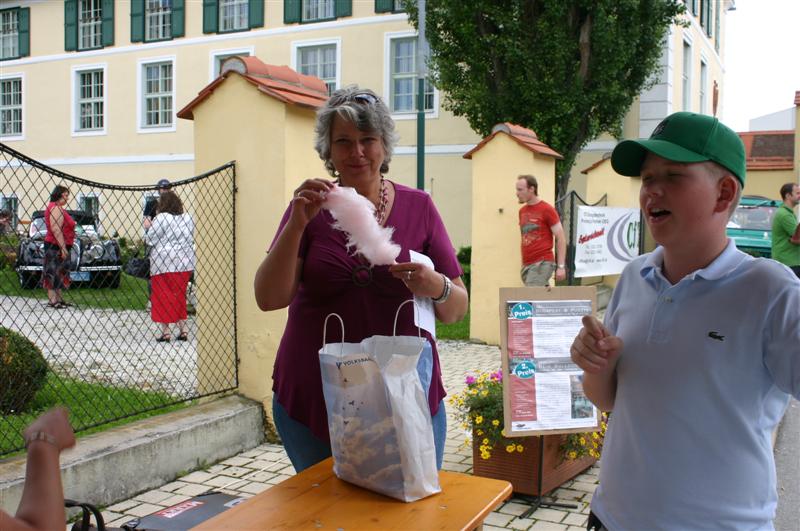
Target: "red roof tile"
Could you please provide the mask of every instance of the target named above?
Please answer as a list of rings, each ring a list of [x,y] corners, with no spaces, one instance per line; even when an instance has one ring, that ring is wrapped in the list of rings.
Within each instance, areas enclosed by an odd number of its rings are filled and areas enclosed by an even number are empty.
[[[473,148],[462,156],[466,159],[471,159],[473,154],[479,150],[499,133],[505,133],[523,147],[533,152],[549,156],[563,160],[563,156],[539,140],[535,132],[521,126],[505,122],[494,126],[491,134],[483,139]]]
[[[787,130],[783,131],[766,131],[744,132],[738,133],[745,146],[746,166],[748,170],[792,170],[794,166],[794,131]]]
[[[588,174],[592,170],[598,167],[606,161],[611,159],[611,155],[610,151],[603,154],[602,158],[593,164],[581,171],[582,174]]]
[[[299,74],[287,66],[269,65],[254,57],[237,57],[244,65],[245,74],[234,70],[227,70],[208,85],[202,89],[196,97],[177,113],[178,118],[193,119],[193,109],[213,93],[215,89],[231,75],[240,75],[246,80],[258,88],[258,90],[285,103],[316,109],[322,106],[328,98],[327,87],[323,81],[317,77]]]

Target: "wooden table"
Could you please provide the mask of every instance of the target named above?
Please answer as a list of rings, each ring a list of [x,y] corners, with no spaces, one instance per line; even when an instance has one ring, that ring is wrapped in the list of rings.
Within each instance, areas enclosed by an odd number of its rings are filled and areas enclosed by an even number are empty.
[[[318,529],[346,531],[368,529],[470,530],[481,527],[484,518],[512,494],[512,488],[509,482],[446,471],[440,471],[441,492],[416,502],[406,503],[378,494],[340,480],[334,474],[332,468],[333,460],[329,458],[199,525],[194,530],[247,529]]]

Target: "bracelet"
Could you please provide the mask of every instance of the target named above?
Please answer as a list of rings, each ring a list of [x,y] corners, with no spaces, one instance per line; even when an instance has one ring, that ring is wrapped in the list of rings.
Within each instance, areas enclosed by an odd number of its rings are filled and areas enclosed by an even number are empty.
[[[444,281],[444,286],[442,294],[436,298],[432,298],[433,303],[441,304],[445,302],[449,297],[452,290],[452,282],[446,275],[442,274],[441,275]]]
[[[556,266],[558,267],[556,268],[561,269],[565,269],[565,265],[561,264]]]
[[[36,431],[31,434],[25,438],[25,448],[27,449],[30,444],[37,441],[43,441],[53,445],[57,447],[58,446],[54,437],[51,435],[43,431]]]

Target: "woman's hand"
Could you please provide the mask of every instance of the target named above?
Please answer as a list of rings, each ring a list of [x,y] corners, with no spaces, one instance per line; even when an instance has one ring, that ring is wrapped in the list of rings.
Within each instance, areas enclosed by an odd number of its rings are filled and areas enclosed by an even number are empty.
[[[61,247],[60,251],[60,255],[62,260],[66,260],[66,259],[68,255],[67,249],[65,247]]]
[[[396,278],[402,280],[412,293],[417,296],[424,297],[437,298],[441,296],[444,290],[444,286],[445,282],[441,274],[426,265],[419,263],[408,262],[404,263],[395,264],[389,267],[390,273]]]
[[[294,192],[294,196],[291,202],[292,210],[288,222],[297,226],[303,228],[318,214],[325,199],[327,192],[333,188],[334,184],[330,181],[323,179],[308,179],[301,184]]]

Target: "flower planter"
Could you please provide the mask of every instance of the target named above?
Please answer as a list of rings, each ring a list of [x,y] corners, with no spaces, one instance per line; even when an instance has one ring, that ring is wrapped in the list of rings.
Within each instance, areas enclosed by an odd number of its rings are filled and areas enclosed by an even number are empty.
[[[524,452],[507,452],[503,445],[496,446],[492,451],[489,459],[481,459],[479,438],[473,436],[473,475],[509,481],[516,493],[531,495],[542,495],[554,490],[589,467],[597,460],[593,457],[587,456],[574,460],[564,460],[558,447],[565,441],[565,435],[546,435],[540,440],[544,440],[542,488],[542,493],[538,490],[539,437],[525,437],[512,439],[518,444],[523,444]]]

